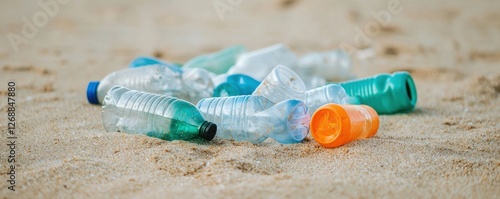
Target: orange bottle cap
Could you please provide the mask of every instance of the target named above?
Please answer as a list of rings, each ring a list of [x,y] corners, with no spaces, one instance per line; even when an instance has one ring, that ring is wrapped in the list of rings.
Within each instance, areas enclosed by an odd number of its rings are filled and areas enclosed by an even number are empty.
[[[310,124],[310,130],[312,135],[317,142],[323,146],[331,148],[340,146],[355,139],[372,137],[377,132],[379,125],[379,119],[378,115],[374,109],[365,105],[350,105],[328,104],[321,107],[313,114]]]

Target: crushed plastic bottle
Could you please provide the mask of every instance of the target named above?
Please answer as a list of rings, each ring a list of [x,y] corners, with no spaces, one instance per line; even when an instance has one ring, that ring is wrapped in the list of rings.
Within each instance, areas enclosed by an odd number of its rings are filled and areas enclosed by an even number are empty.
[[[255,90],[252,95],[257,95],[265,97],[275,104],[285,100],[292,99],[297,99],[305,102],[309,108],[312,113],[319,107],[325,104],[332,103],[344,104],[350,102],[351,99],[347,96],[345,90],[340,86],[332,84],[306,91],[306,87],[300,77],[290,69],[285,66],[278,65],[273,70]]]
[[[317,78],[320,77],[330,81],[344,81],[352,79],[354,76],[351,72],[351,60],[348,53],[339,49],[334,51],[322,52],[310,53],[305,55],[299,59],[297,71],[299,75],[303,76],[312,76]]]
[[[213,90],[214,86],[212,80],[212,73],[201,68],[193,68],[191,69],[185,69],[182,75],[182,88],[189,98],[187,100],[193,103],[197,103],[200,100],[204,98],[211,97],[213,94]]]
[[[249,76],[242,74],[233,74],[235,75],[231,75],[227,76],[227,78],[225,82],[219,85],[215,88],[213,93],[213,97],[219,97],[243,95],[250,95],[259,86],[260,82],[254,79]]]
[[[107,132],[123,132],[133,134],[140,134],[166,140],[188,140],[200,138],[211,141],[217,132],[217,126],[204,120],[199,111],[194,105],[186,101],[163,95],[149,93],[132,90],[121,86],[116,86],[111,88],[104,99],[102,111],[102,119],[104,127]]]
[[[332,84],[320,87],[315,89],[309,90],[305,92],[305,102],[309,108],[312,113],[316,111],[319,107],[329,103],[342,104],[348,104],[352,99],[347,95],[345,91],[341,86],[335,84]]]
[[[182,70],[178,68],[170,66],[158,64],[146,67],[128,68],[113,72],[109,74],[99,82],[89,82],[87,90],[87,97],[90,104],[102,104],[104,97],[113,86],[120,85],[131,89],[167,95],[180,98],[185,98],[188,96],[183,96],[182,90],[182,78],[181,80]]]
[[[259,143],[270,137],[280,143],[286,144],[301,142],[307,135],[310,116],[307,106],[301,101],[297,100],[288,100],[275,104],[261,96],[247,96],[220,97],[216,98],[207,98],[200,101],[197,105],[198,108],[205,119],[218,125],[218,130],[217,137],[239,141],[248,141],[254,143]]]
[[[378,114],[391,114],[410,111],[415,107],[417,100],[417,91],[413,79],[409,73],[400,71],[393,74],[379,74],[379,75],[362,79],[339,83],[346,91],[348,95],[354,98],[356,104],[365,104],[374,108]]]
[[[235,64],[238,57],[239,56],[246,51],[245,47],[240,45],[230,47],[226,48],[214,53],[210,54],[201,55],[194,58],[186,62],[183,66],[183,68],[202,68],[208,71],[212,72],[216,74],[222,74],[227,72],[231,66]]]
[[[136,58],[129,64],[129,68],[139,67],[151,65],[157,65],[157,64],[173,66],[177,67],[181,67],[183,65],[176,63],[169,63],[162,60],[156,58],[150,57],[141,56]]]
[[[376,134],[379,127],[379,116],[373,108],[365,105],[350,105],[328,104],[319,108],[312,116],[310,126],[311,133],[314,139],[322,146],[330,148],[341,146],[355,139],[368,138]]]
[[[275,66],[280,65],[285,65],[292,68],[295,68],[297,64],[297,58],[295,54],[286,46],[282,44],[277,44],[265,48],[250,52],[242,54],[238,59],[235,65],[229,69],[228,74],[244,74],[249,76],[259,81],[263,80]]]

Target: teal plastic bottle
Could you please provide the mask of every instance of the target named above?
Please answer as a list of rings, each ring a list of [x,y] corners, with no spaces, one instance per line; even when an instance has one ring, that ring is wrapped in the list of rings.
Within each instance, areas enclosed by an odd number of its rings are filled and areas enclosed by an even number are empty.
[[[129,63],[129,68],[139,67],[153,65],[159,64],[162,65],[166,65],[170,66],[181,67],[182,65],[183,64],[165,62],[165,61],[155,58],[152,57],[140,56],[131,61],[130,65]]]
[[[202,68],[208,71],[212,72],[216,74],[222,74],[227,72],[231,66],[233,66],[238,58],[238,56],[246,51],[245,47],[240,45],[230,47],[226,48],[214,53],[210,54],[200,55],[191,59],[184,64],[182,68]]]
[[[415,84],[411,76],[408,72],[401,71],[391,74],[380,74],[375,76],[362,79],[344,82],[338,84],[345,89],[346,93],[351,97],[351,103],[368,105],[375,109],[378,114],[391,114],[410,111],[414,108],[417,102],[417,92]]]
[[[215,124],[205,121],[197,108],[192,104],[186,101],[164,95],[155,94],[133,90],[120,86],[115,86],[109,90],[104,99],[102,111],[102,119],[104,127],[107,132],[123,132],[133,134],[140,134],[166,140],[189,140],[199,138],[206,140],[212,140],[216,134],[217,128]]]
[[[214,89],[213,96],[214,97],[236,96],[241,95],[249,95],[253,93],[258,86],[259,86],[260,82],[256,80],[249,76],[242,74],[235,74],[227,76],[227,81],[219,85]]]

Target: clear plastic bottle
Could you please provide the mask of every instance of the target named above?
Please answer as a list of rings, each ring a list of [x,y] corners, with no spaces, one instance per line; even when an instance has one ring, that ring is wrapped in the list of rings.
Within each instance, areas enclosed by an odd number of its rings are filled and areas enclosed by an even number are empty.
[[[258,86],[259,86],[260,82],[254,79],[249,76],[242,74],[235,74],[227,76],[226,81],[217,86],[214,90],[213,97],[221,97],[243,95],[248,95],[252,94]]]
[[[224,74],[216,75],[215,74],[211,76],[211,77],[214,87],[216,87],[221,84],[227,81],[227,78],[228,76],[225,72]]]
[[[282,44],[278,44],[261,49],[247,53],[242,54],[238,59],[235,65],[229,69],[228,74],[244,74],[249,76],[259,81],[263,80],[275,66],[280,65],[285,65],[292,68],[295,68],[297,64],[297,58],[295,54],[286,46]]]
[[[258,95],[263,96],[270,100],[271,102],[276,103],[289,99],[295,99],[303,101],[305,100],[305,94],[306,88],[304,83],[300,77],[290,69],[287,66],[279,65],[275,67],[261,83],[251,95]]]
[[[214,53],[202,55],[197,56],[186,62],[183,66],[183,68],[202,68],[207,70],[216,74],[222,74],[227,72],[229,68],[235,64],[238,57],[239,56],[246,51],[245,46],[237,45],[226,48]]]
[[[350,102],[351,98],[347,95],[345,90],[341,86],[334,84],[323,86],[315,89],[309,90],[305,92],[306,97],[305,98],[305,102],[309,108],[313,114],[319,107],[329,103],[342,104],[347,104]]]
[[[322,77],[330,81],[343,81],[348,80],[353,78],[351,71],[351,60],[348,53],[339,49],[335,50],[326,52],[318,52],[307,54],[300,58],[298,62],[298,66],[297,71],[300,75],[307,74],[310,76],[317,76]]]
[[[330,103],[344,104],[349,102],[350,100],[343,88],[335,84],[331,84],[306,91],[306,87],[300,77],[290,69],[284,66],[279,65],[273,70],[255,90],[252,95],[259,95],[265,97],[274,103],[278,103],[285,100],[292,99],[296,99],[304,101],[312,113],[320,106]]]
[[[111,88],[104,99],[102,111],[102,119],[105,130],[109,132],[124,132],[132,134],[140,134],[166,140],[187,140],[199,138],[207,140],[212,140],[216,134],[217,128],[215,124],[205,121],[196,107],[192,104],[186,101],[163,95],[149,93],[132,90],[121,86],[116,86]]]
[[[155,93],[162,94],[187,100],[195,104],[199,99],[212,96],[213,88],[210,76],[206,70],[202,69],[193,69],[185,72],[179,68],[174,66],[159,64],[154,65],[149,65],[141,67],[128,68],[113,72],[109,74],[99,82],[93,81],[89,83],[87,90],[87,98],[90,103],[95,104],[101,104],[104,97],[109,89],[114,86],[119,85],[124,86],[131,89]]]
[[[259,143],[270,137],[279,142],[284,144],[301,142],[307,135],[310,116],[307,106],[301,101],[297,100],[288,100],[275,104],[261,96],[247,96],[220,97],[216,98],[207,98],[200,101],[197,105],[198,108],[205,119],[218,125],[218,131],[217,136],[224,139],[232,139],[238,141],[248,141],[254,143]]]
[[[182,72],[179,68],[166,65],[157,64],[146,67],[128,68],[113,72],[109,74],[99,82],[89,82],[87,90],[87,97],[89,102],[93,104],[102,104],[104,97],[113,86],[120,85],[131,89],[167,95],[184,99],[187,98],[182,91]]]
[[[312,136],[321,145],[328,148],[337,147],[345,144],[356,139],[369,138],[377,133],[379,126],[379,117],[376,111],[371,107],[364,105],[350,105],[328,104],[320,107],[312,116],[310,126]]]

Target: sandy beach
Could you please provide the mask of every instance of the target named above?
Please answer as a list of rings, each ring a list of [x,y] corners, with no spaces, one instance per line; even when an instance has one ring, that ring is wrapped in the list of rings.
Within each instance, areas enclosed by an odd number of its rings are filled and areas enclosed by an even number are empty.
[[[489,0],[469,1],[395,1],[284,0],[230,1],[223,0],[201,1],[188,0],[178,1],[72,1],[40,0],[41,1],[0,1],[0,128],[0,198],[382,198],[500,198],[500,1]],[[358,78],[404,70],[410,72],[417,86],[418,100],[415,110],[410,113],[380,116],[380,127],[375,137],[355,141],[334,149],[323,148],[309,135],[301,144],[282,145],[270,139],[260,144],[215,139],[211,142],[165,141],[144,136],[104,131],[101,120],[101,107],[88,104],[86,97],[86,88],[89,81],[101,79],[110,72],[124,68],[137,56],[154,56],[173,62],[184,62],[197,55],[216,51],[232,45],[241,44],[251,51],[278,43],[287,45],[299,56],[316,51],[325,51],[347,46],[352,54],[353,72]],[[15,138],[8,138],[9,82],[15,83]],[[10,190],[12,170],[15,174],[14,191]],[[9,162],[13,150],[16,163]],[[15,140],[15,150],[8,144]],[[390,13],[380,20],[381,13]],[[46,2],[52,3],[47,12]]]

